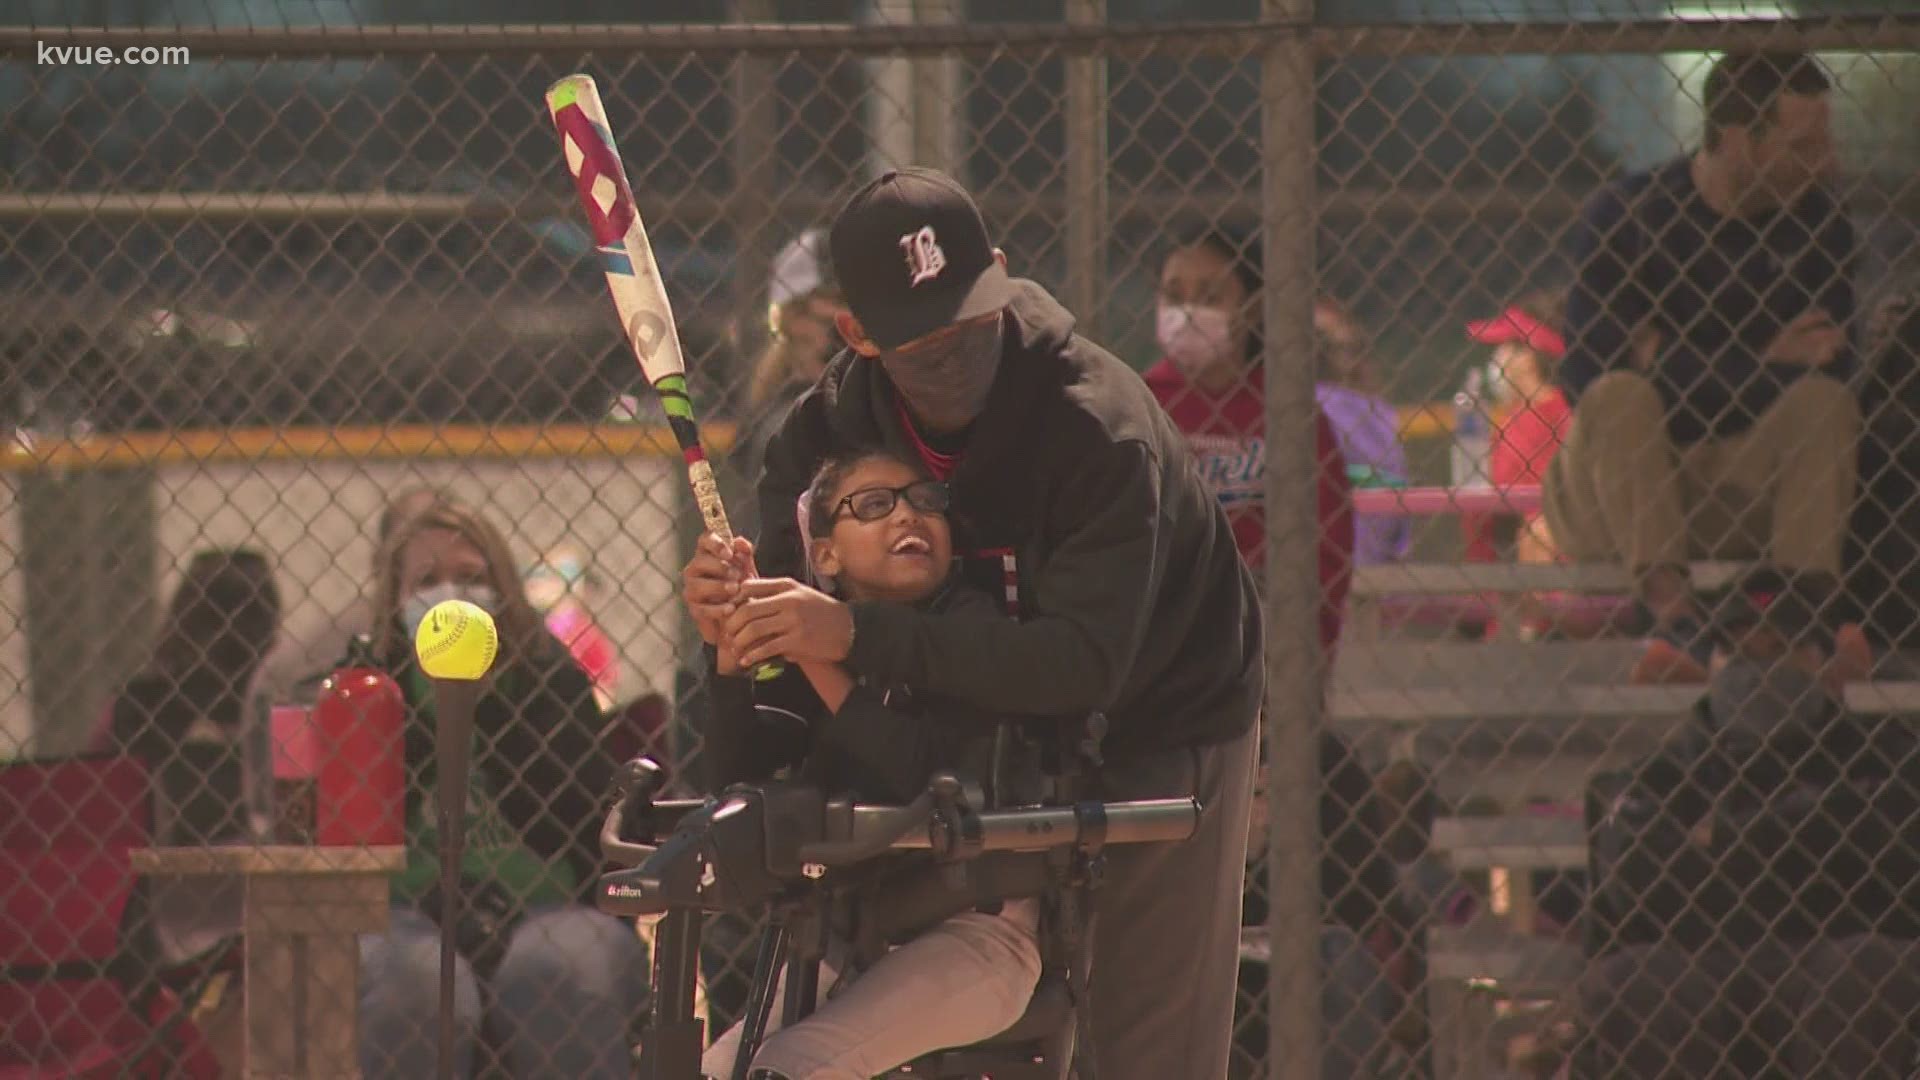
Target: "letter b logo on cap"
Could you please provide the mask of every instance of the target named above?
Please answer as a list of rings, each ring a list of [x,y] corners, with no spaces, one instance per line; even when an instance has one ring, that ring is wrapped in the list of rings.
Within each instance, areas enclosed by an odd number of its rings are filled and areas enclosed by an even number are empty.
[[[924,226],[916,231],[901,236],[898,242],[904,253],[910,276],[909,285],[916,287],[937,277],[947,267],[946,257],[931,226]]]

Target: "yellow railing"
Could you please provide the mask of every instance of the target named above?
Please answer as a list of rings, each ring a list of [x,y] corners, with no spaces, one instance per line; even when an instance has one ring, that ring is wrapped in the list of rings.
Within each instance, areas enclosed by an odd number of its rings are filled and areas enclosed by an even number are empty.
[[[664,425],[471,426],[467,425],[315,428],[253,428],[141,432],[68,439],[33,439],[13,434],[0,457],[0,472],[25,472],[43,469],[106,468],[266,460],[493,459],[589,458],[678,455],[679,451],[671,432]],[[717,423],[702,427],[703,442],[711,452],[722,453],[733,444],[734,425]]]

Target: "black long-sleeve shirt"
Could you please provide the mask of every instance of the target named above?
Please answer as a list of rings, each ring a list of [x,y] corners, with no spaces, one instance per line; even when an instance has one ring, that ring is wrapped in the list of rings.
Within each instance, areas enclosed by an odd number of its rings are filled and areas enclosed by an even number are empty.
[[[1630,364],[1632,335],[1644,327],[1656,331],[1662,343],[1651,376],[1666,406],[1669,433],[1679,445],[1743,432],[1791,381],[1815,369],[1844,380],[1853,368],[1850,352],[1823,368],[1764,363],[1760,357],[1783,326],[1817,306],[1845,327],[1853,315],[1854,233],[1842,207],[1826,191],[1815,188],[1792,204],[1770,214],[1738,218],[1724,216],[1706,204],[1692,177],[1689,159],[1682,158],[1651,171],[1631,175],[1606,186],[1586,203],[1571,243],[1577,274],[1568,302],[1568,351],[1559,368],[1559,380],[1571,403],[1602,373]]]
[[[948,696],[857,684],[837,712],[828,713],[796,667],[788,666],[778,679],[763,683],[744,676],[722,677],[710,673],[713,706],[704,733],[707,789],[715,792],[734,782],[761,782],[783,767],[799,766],[803,775],[830,792],[852,792],[862,799],[888,803],[911,803],[924,789],[935,769],[955,769],[984,785],[993,782],[996,739],[1003,721],[1014,721],[1025,735],[1045,734],[1045,720],[992,713]],[[967,587],[951,584],[913,609],[956,617],[982,628],[1005,620],[991,599]],[[1033,783],[1034,755],[1022,751],[1003,762],[1015,772],[1005,790],[987,791],[995,803],[1019,802],[1037,796]]]
[[[1001,711],[1066,716],[1104,712],[1110,725],[1105,745],[1109,759],[1227,741],[1251,729],[1264,689],[1262,627],[1257,594],[1224,512],[1192,463],[1186,441],[1137,373],[1073,331],[1073,317],[1037,285],[1019,281],[1006,321],[999,374],[952,478],[956,548],[969,553],[1003,552],[1015,555],[1021,618],[980,621],[883,602],[853,604],[857,636],[846,666],[880,684],[911,686]],[[788,414],[768,445],[759,491],[764,521],[755,556],[761,574],[798,573],[804,561],[792,507],[823,458],[837,451],[880,444],[909,457],[917,453],[883,366],[844,351]]]

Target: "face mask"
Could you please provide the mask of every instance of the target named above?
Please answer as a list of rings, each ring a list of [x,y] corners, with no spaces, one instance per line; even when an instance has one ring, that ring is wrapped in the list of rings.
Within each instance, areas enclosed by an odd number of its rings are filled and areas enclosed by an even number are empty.
[[[459,585],[448,583],[417,591],[403,602],[402,617],[410,635],[417,635],[420,626],[431,609],[438,604],[448,600],[464,600],[496,616],[499,612],[499,598],[492,588],[482,585]]]
[[[1192,375],[1228,361],[1233,347],[1230,315],[1224,308],[1175,305],[1162,302],[1157,309],[1156,337],[1165,355],[1183,372]]]
[[[930,345],[919,346],[910,355],[883,351],[879,358],[885,370],[917,418],[938,432],[958,431],[972,422],[981,413],[997,372],[1001,349],[1001,320],[996,318],[967,326]]]

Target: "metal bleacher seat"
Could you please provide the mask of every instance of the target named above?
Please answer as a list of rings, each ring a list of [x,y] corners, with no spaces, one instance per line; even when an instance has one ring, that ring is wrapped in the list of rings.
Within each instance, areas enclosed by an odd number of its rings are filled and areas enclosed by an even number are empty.
[[[1430,925],[1425,934],[1426,998],[1437,1076],[1503,1076],[1503,1050],[1516,1035],[1540,1036],[1581,975],[1586,959],[1577,938],[1535,933],[1534,873],[1584,873],[1589,865],[1586,826],[1579,817],[1514,813],[1535,800],[1577,804],[1592,775],[1652,752],[1685,724],[1707,688],[1702,685],[1631,685],[1628,677],[1643,645],[1627,636],[1528,642],[1512,640],[1525,597],[1552,593],[1555,610],[1625,613],[1632,582],[1623,567],[1610,564],[1530,564],[1466,562],[1389,564],[1356,568],[1349,597],[1354,616],[1337,655],[1328,699],[1329,721],[1370,759],[1415,760],[1449,801],[1482,796],[1507,810],[1504,817],[1440,817],[1431,828],[1431,850],[1457,872],[1487,872],[1491,902],[1463,925]],[[1365,493],[1376,503],[1357,509],[1425,516],[1457,512],[1513,512],[1537,507],[1538,490],[1500,493],[1412,489]],[[1920,683],[1877,681],[1847,685],[1847,705],[1858,713],[1920,717]],[[1690,567],[1695,585],[1708,590],[1731,586],[1748,567],[1741,562],[1702,562]],[[1455,628],[1497,625],[1489,640],[1462,640]]]
[[[1519,601],[1528,594],[1555,594],[1554,607],[1567,611],[1584,609],[1592,616],[1617,616],[1627,610],[1631,582],[1625,569],[1613,564],[1460,562],[1456,563],[1401,563],[1356,567],[1351,589],[1355,640],[1380,640],[1387,627],[1419,622],[1448,628],[1494,622],[1506,637],[1521,624]],[[1737,578],[1747,564],[1732,562],[1701,562],[1692,565],[1691,573],[1697,586],[1710,589],[1723,587]]]

